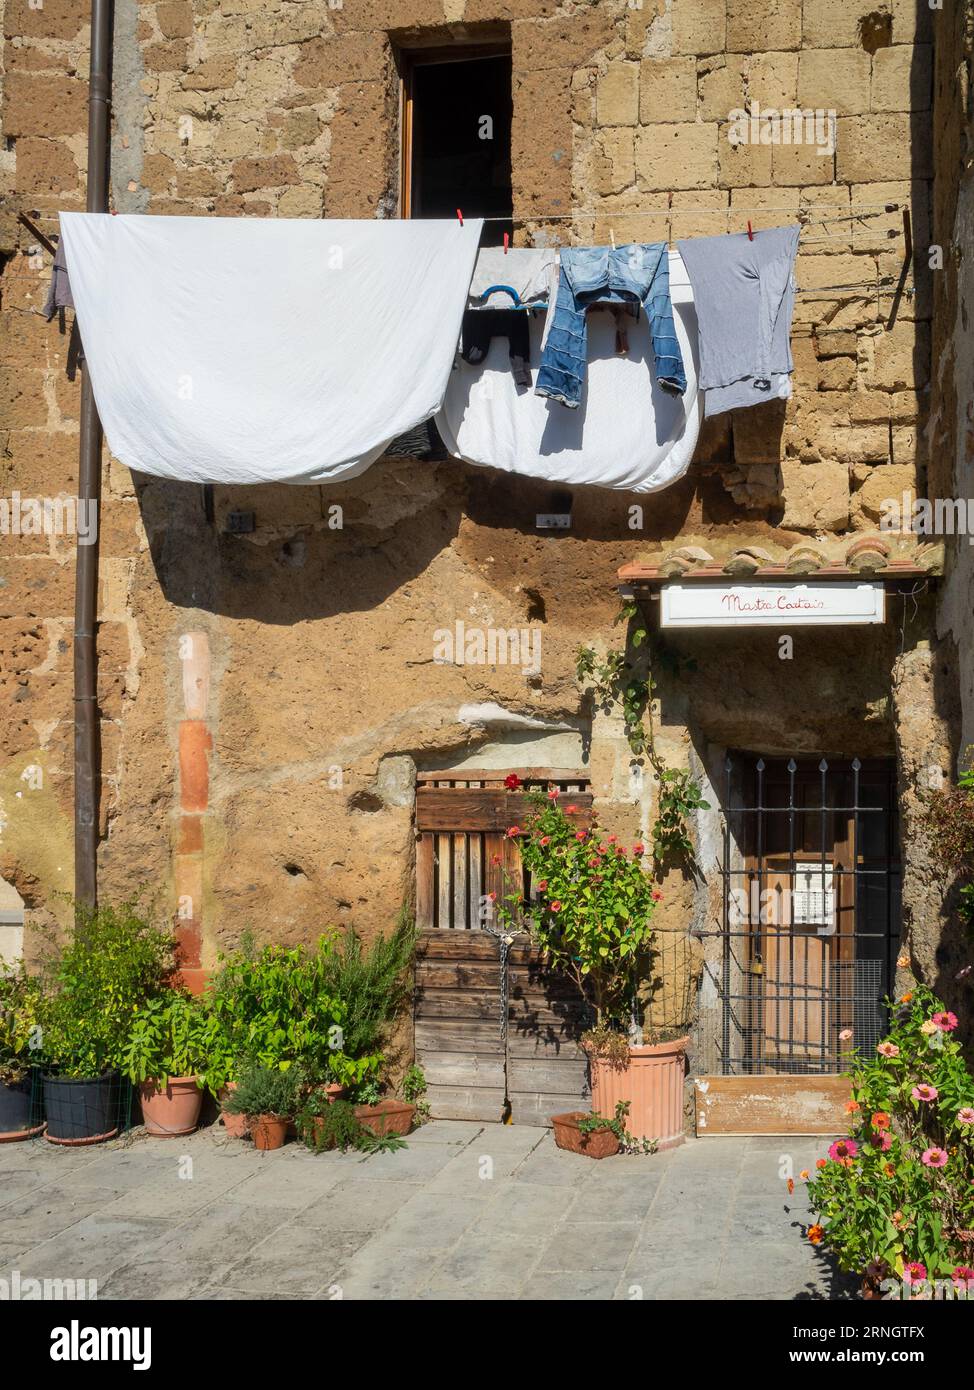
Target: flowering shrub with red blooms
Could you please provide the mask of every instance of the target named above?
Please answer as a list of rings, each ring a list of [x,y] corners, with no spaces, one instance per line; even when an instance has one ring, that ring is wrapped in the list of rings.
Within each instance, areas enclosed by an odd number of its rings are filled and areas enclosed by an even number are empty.
[[[806,1232],[810,1241],[836,1253],[840,1267],[878,1281],[891,1274],[916,1287],[929,1278],[952,1278],[959,1291],[974,1297],[971,1269],[974,1257],[974,1081],[953,1035],[958,1021],[925,986],[917,984],[896,1003],[891,1003],[894,1024],[871,1057],[852,1053],[852,1099],[847,1106],[853,1134],[832,1144],[808,1185],[809,1202],[816,1219]]]
[[[649,955],[652,915],[661,894],[642,864],[643,845],[637,844],[630,852],[612,836],[602,837],[594,820],[590,830],[578,826],[578,806],[567,805],[564,810],[556,803],[559,793],[553,788],[548,794],[528,793],[530,811],[523,826],[512,826],[507,833],[518,838],[523,862],[530,871],[538,896],[535,902],[522,903],[519,892],[506,895],[498,916],[513,929],[527,928],[547,953],[552,965],[572,977],[596,1008],[599,1028],[627,1029],[635,988]]]

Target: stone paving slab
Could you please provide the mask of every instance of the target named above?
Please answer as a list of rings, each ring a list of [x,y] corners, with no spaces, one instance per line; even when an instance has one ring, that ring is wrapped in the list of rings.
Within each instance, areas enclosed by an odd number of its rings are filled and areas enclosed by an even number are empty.
[[[593,1161],[557,1150],[548,1129],[438,1120],[421,1128],[402,1150],[377,1155],[313,1153],[296,1144],[262,1155],[247,1140],[231,1140],[218,1124],[179,1141],[157,1141],[137,1130],[92,1150],[55,1150],[36,1140],[0,1154],[0,1276],[97,1279],[99,1297],[151,1299],[573,1300],[768,1299],[845,1298],[852,1290],[800,1233],[807,1216],[798,1173],[824,1151],[827,1140],[706,1138],[660,1154]],[[796,1179],[796,1194],[789,1197],[784,1178]]]

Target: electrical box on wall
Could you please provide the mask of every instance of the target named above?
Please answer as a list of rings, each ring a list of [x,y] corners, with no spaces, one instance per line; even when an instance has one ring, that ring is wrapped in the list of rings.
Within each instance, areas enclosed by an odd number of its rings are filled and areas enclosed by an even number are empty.
[[[255,511],[231,511],[226,514],[224,529],[227,534],[245,534],[252,533],[255,529]]]

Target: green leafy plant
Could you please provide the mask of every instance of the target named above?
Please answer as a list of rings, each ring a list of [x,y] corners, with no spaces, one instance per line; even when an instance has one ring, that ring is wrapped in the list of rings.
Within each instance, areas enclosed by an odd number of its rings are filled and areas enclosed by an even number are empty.
[[[894,1004],[890,1032],[871,1056],[853,1054],[850,1103],[851,1134],[830,1146],[827,1158],[820,1158],[808,1186],[808,1201],[816,1219],[808,1226],[808,1239],[835,1253],[841,1268],[878,1280],[894,1274],[909,1285],[944,1276],[968,1279],[974,1249],[974,1081],[953,1034],[958,1021],[926,986],[917,984]]]
[[[12,970],[0,959],[0,1083],[11,1085],[20,1082],[27,1076],[39,1053],[41,1033],[37,1020],[40,997],[40,986],[37,979],[27,974],[22,963]]]
[[[427,1089],[427,1081],[422,1068],[416,1063],[409,1065],[404,1075],[399,1089],[404,1102],[415,1105],[414,1124],[418,1126],[427,1123],[431,1117],[431,1107],[426,1099]]]
[[[414,955],[416,934],[412,919],[403,908],[393,931],[387,935],[378,935],[366,946],[353,926],[348,926],[343,935],[333,941],[332,948],[323,962],[323,973],[327,987],[341,1001],[343,1009],[342,1050],[352,1059],[380,1054],[387,1039],[390,1025],[408,1002],[411,988],[410,970]]]
[[[597,1030],[588,1041],[595,1042],[604,1034],[627,1034],[639,979],[647,964],[651,941],[651,920],[661,893],[643,867],[644,846],[638,843],[628,852],[612,834],[603,838],[596,822],[588,829],[579,828],[576,807],[560,808],[554,787],[548,794],[528,792],[530,810],[524,827],[514,826],[507,833],[518,840],[523,862],[530,871],[537,898],[525,904],[519,890],[506,895],[497,914],[512,932],[526,924],[554,967],[571,977],[596,1009]]]
[[[320,1091],[312,1091],[306,1097],[297,1117],[296,1126],[299,1136],[306,1145],[315,1152],[337,1149],[344,1152],[352,1148],[364,1153],[390,1152],[407,1146],[402,1138],[394,1135],[376,1136],[363,1125],[356,1115],[354,1106],[350,1101],[340,1099],[330,1103]]]
[[[621,1100],[616,1103],[614,1117],[604,1117],[593,1111],[578,1120],[578,1129],[583,1135],[606,1130],[614,1134],[623,1150],[628,1153],[639,1154],[653,1154],[658,1147],[656,1141],[637,1138],[631,1135],[626,1126],[631,1104],[628,1100]]]
[[[53,941],[44,962],[37,1009],[43,1060],[53,1070],[72,1078],[93,1078],[122,1065],[134,1014],[166,985],[172,975],[174,941],[171,931],[151,924],[139,911],[136,899],[118,906],[76,907],[74,922],[63,941]]]
[[[657,812],[652,831],[652,847],[655,870],[659,871],[667,856],[676,854],[685,859],[693,859],[693,846],[687,821],[695,810],[710,808],[699,785],[688,770],[668,768],[656,749],[652,719],[652,701],[658,685],[649,666],[648,633],[635,599],[622,604],[613,624],[626,624],[626,638],[623,650],[611,650],[601,659],[592,647],[581,646],[576,653],[576,674],[579,681],[591,683],[593,698],[604,709],[620,706],[630,749],[634,755],[646,757],[657,781]],[[676,660],[661,644],[656,656],[660,664],[673,664]]]
[[[340,1081],[356,1080],[378,1065],[377,1059],[348,1059],[342,1042],[347,1011],[325,972],[332,950],[331,938],[323,936],[313,951],[270,944],[258,949],[248,936],[237,950],[221,957],[221,964],[207,990],[210,1085],[217,1089],[233,1079],[247,1062],[284,1071],[299,1065],[310,1077]]]
[[[171,989],[147,1001],[133,1016],[129,1038],[122,1060],[124,1068],[133,1084],[154,1080],[158,1089],[165,1089],[171,1077],[197,1076],[202,1084],[206,1084],[208,1063],[207,1042],[207,1016],[205,1007],[199,999],[179,990]]]
[[[377,1079],[371,1078],[359,1084],[355,1090],[355,1100],[359,1105],[373,1106],[377,1105],[381,1098],[381,1090]]]
[[[247,1064],[241,1072],[235,1089],[224,1099],[223,1108],[231,1114],[242,1114],[255,1117],[265,1115],[280,1119],[290,1119],[296,1116],[301,1106],[304,1079],[298,1067],[286,1069]]]

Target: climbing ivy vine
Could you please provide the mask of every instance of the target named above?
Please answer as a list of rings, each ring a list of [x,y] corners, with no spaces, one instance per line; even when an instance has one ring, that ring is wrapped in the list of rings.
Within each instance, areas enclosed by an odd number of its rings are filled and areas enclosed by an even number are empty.
[[[611,650],[601,659],[592,647],[581,646],[577,651],[576,672],[579,680],[590,682],[595,701],[604,709],[620,706],[629,746],[634,755],[645,757],[659,784],[658,810],[652,833],[653,857],[657,871],[665,858],[672,854],[692,859],[693,848],[688,825],[688,816],[697,809],[710,809],[700,787],[689,771],[668,767],[656,750],[652,718],[652,701],[657,685],[652,672],[648,646],[648,634],[636,601],[628,600],[623,603],[613,625],[625,624],[626,634],[622,649]],[[657,662],[679,669],[680,660],[661,647],[656,654]],[[693,662],[688,662],[685,669],[693,669]]]

